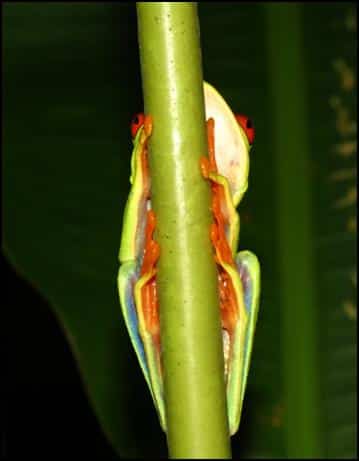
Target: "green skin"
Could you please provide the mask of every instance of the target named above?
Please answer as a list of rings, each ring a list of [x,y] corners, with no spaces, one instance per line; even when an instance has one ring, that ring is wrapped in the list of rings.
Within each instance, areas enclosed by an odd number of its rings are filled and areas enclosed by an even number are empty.
[[[236,209],[248,186],[249,155],[250,147],[246,134],[238,124],[232,112],[222,97],[211,85],[204,83],[206,118],[212,117],[215,121],[215,151],[218,173],[209,173],[209,179],[224,186],[226,206],[229,218],[227,237],[235,261],[242,272],[244,271],[250,281],[250,297],[245,290],[239,272],[224,262],[219,262],[231,277],[239,310],[239,318],[232,338],[229,353],[224,334],[224,347],[226,369],[227,407],[231,436],[237,431],[239,425],[247,379],[258,311],[260,284],[260,270],[258,261],[255,255],[247,250],[235,254],[238,242],[239,226],[239,216]],[[149,135],[142,126],[136,134],[131,162],[131,189],[125,209],[119,259],[121,264],[118,276],[119,296],[126,325],[157,410],[162,428],[166,432],[166,425],[160,360],[151,335],[146,329],[142,311],[140,289],[153,274],[145,274],[139,279],[137,273],[143,252],[143,234],[148,198],[150,190],[149,178],[145,178],[141,163],[141,156]],[[129,305],[136,307],[138,325],[134,324]]]

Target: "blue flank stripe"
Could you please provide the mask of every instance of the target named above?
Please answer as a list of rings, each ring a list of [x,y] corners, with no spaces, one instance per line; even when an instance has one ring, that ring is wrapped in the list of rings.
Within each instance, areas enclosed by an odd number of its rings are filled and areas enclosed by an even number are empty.
[[[252,292],[253,291],[252,286],[252,281],[247,267],[239,261],[237,261],[237,268],[242,282],[244,294],[244,297],[245,307],[249,315],[251,314]]]
[[[240,261],[237,260],[237,267],[242,283],[244,294],[244,301],[246,310],[249,316],[251,316],[251,309],[252,297],[253,293],[252,280],[249,272],[247,266]],[[245,340],[244,351],[244,357],[246,357],[248,352],[249,336],[248,328]],[[250,323],[250,318],[248,319]]]
[[[134,276],[130,278],[126,287],[126,291],[125,300],[126,298],[125,307],[128,315],[130,326],[131,337],[134,341],[134,346],[139,356],[139,359],[144,370],[149,378],[149,372],[148,368],[143,344],[139,334],[138,327],[138,319],[135,306],[134,299],[133,286],[137,278],[137,274],[134,274]]]

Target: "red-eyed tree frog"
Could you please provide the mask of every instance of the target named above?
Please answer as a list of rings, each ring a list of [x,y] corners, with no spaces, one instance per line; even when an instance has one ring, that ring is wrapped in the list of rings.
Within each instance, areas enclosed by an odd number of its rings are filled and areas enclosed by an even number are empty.
[[[208,83],[204,82],[204,89],[209,155],[201,158],[199,167],[211,186],[213,222],[209,231],[214,253],[218,276],[219,305],[221,316],[228,414],[230,434],[234,434],[238,429],[247,379],[257,317],[260,286],[260,268],[256,256],[247,250],[236,253],[239,229],[239,216],[235,210],[247,188],[249,165],[249,153],[255,134],[251,121],[243,115],[234,115],[220,94]],[[148,142],[152,129],[152,117],[139,113],[132,121],[131,130],[133,145],[130,181],[132,185],[125,209],[119,259],[121,264],[118,276],[118,287],[123,316],[141,367],[154,401],[162,428],[166,432],[166,422],[163,391],[159,313],[156,283],[157,263],[161,250],[153,235],[156,225],[156,218],[151,206],[151,184],[148,163]]]

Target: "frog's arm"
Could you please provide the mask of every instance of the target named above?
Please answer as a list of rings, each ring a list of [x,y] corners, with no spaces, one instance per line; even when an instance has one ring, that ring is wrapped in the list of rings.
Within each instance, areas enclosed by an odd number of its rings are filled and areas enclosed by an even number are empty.
[[[216,127],[216,136],[214,137],[213,156],[212,163],[216,167],[208,172],[209,179],[223,187],[225,198],[225,205],[226,232],[228,241],[231,249],[234,255],[238,245],[240,223],[240,219],[236,209],[248,186],[249,160],[249,154],[254,138],[254,130],[248,117],[241,115],[234,115],[224,99],[216,90],[213,86],[205,82],[204,85],[204,92],[206,104],[206,119],[214,119]]]
[[[133,141],[134,145],[131,160],[131,174],[130,181],[132,185],[125,208],[123,219],[123,223],[119,256],[120,263],[136,260],[143,250],[145,221],[144,216],[145,216],[149,198],[150,188],[150,179],[148,173],[146,149],[147,151],[147,143],[152,131],[152,118],[147,116],[135,134]]]
[[[117,281],[120,301],[122,312],[128,332],[142,370],[146,381],[152,393],[150,381],[149,369],[147,363],[144,346],[139,331],[139,325],[135,301],[133,294],[133,287],[137,280],[138,276],[137,261],[128,261],[121,265],[119,271]]]

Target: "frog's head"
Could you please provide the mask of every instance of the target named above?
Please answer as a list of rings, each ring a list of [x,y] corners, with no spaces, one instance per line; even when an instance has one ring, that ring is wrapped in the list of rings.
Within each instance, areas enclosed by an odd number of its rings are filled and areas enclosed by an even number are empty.
[[[136,136],[140,129],[144,124],[145,120],[145,116],[144,113],[138,113],[132,118],[130,127],[132,140],[134,141],[136,137]]]
[[[218,172],[227,179],[232,197],[233,203],[235,207],[237,206],[247,188],[248,183],[249,165],[249,152],[254,139],[255,131],[251,121],[246,115],[234,115],[232,111],[226,102],[216,89],[207,83],[204,83],[204,93],[205,99],[206,119],[213,118],[215,123],[215,155]]]
[[[255,137],[255,129],[253,124],[250,118],[245,115],[241,114],[235,114],[235,117],[238,123],[245,133],[247,137],[249,145],[251,147],[254,141]]]

